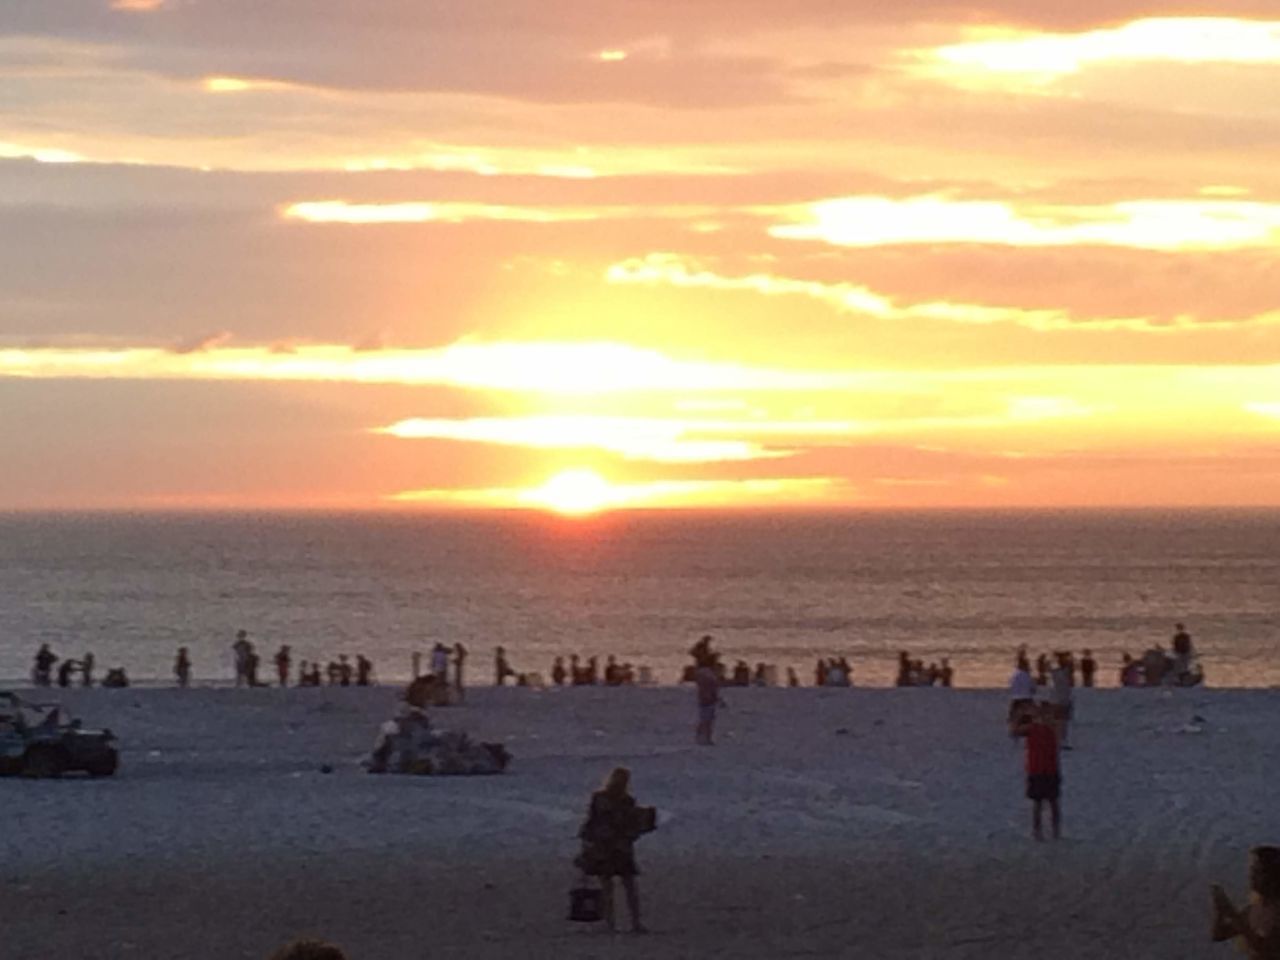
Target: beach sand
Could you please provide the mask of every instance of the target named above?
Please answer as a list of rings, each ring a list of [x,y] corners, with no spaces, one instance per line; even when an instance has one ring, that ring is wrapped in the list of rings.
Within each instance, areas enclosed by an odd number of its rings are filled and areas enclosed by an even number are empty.
[[[295,935],[331,938],[357,960],[439,957],[884,957],[1193,958],[1236,955],[1207,941],[1209,881],[1243,894],[1247,847],[1280,840],[1280,809],[1273,798],[1280,750],[1280,695],[1270,691],[1079,690],[1073,751],[1064,754],[1064,840],[1032,842],[1020,750],[1004,731],[1005,696],[999,691],[728,689],[714,749],[692,745],[694,705],[689,689],[472,690],[464,706],[432,712],[434,723],[506,743],[516,759],[503,777],[368,776],[357,764],[396,705],[397,690],[376,688],[302,690],[158,689],[48,691],[91,726],[110,725],[122,738],[122,768],[112,780],[2,781],[5,812],[0,831],[0,955],[9,960],[56,958],[262,958]],[[636,797],[661,809],[660,829],[638,843],[648,937],[616,936],[564,920],[579,823],[590,791],[617,764],[631,767]]]

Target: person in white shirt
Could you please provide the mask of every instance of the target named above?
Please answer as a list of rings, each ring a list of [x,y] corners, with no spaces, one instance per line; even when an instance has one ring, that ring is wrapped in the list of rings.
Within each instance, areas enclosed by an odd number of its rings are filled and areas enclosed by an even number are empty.
[[[1020,728],[1022,719],[1034,708],[1037,687],[1031,673],[1029,660],[1024,649],[1020,649],[1017,656],[1015,668],[1009,683],[1010,702],[1008,716],[1008,723],[1012,735],[1016,736],[1015,731]]]

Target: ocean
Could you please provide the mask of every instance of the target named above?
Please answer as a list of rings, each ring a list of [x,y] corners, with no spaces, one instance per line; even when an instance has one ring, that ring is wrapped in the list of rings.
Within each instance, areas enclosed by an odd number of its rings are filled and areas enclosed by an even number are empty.
[[[365,653],[384,682],[406,678],[414,650],[427,654],[435,641],[466,644],[471,682],[492,683],[492,650],[502,644],[516,670],[548,673],[555,655],[609,655],[652,668],[659,682],[675,683],[692,642],[709,632],[727,659],[793,666],[808,686],[816,658],[844,654],[854,663],[854,685],[891,685],[899,649],[927,662],[950,658],[958,687],[1004,686],[1017,645],[1040,651],[1092,649],[1100,664],[1099,685],[1115,686],[1120,655],[1168,643],[1178,620],[1190,629],[1211,687],[1280,685],[1280,510],[1147,511],[735,513],[631,512],[576,519],[531,513],[460,514],[13,514],[0,516],[0,679],[24,683],[40,642],[64,657],[94,652],[98,675],[121,664],[135,681],[169,683],[176,647],[189,646],[197,681],[226,683],[233,676],[230,646],[237,629],[247,629],[267,665],[279,644],[289,643],[298,661]]]

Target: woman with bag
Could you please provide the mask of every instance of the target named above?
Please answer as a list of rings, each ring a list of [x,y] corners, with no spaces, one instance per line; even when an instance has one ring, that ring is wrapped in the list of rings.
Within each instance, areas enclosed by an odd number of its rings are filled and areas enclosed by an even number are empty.
[[[639,897],[635,879],[639,872],[634,855],[634,841],[643,834],[652,831],[656,825],[656,810],[651,807],[639,807],[629,792],[629,769],[619,767],[610,772],[601,789],[592,794],[587,817],[579,832],[583,850],[575,862],[585,876],[599,878],[602,889],[603,918],[611,931],[616,929],[613,890],[613,877],[620,878],[626,896],[633,932],[642,933],[646,931],[640,919]]]

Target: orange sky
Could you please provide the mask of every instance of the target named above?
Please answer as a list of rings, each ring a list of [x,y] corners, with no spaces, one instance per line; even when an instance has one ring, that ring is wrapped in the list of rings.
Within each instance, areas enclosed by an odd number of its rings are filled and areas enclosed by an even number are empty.
[[[10,460],[0,477],[0,509],[199,507],[530,507],[580,511],[614,506],[937,507],[1280,504],[1280,99],[1280,18],[1265,0],[916,2],[712,0],[563,0],[426,5],[410,0],[68,0],[0,8],[0,435]]]

